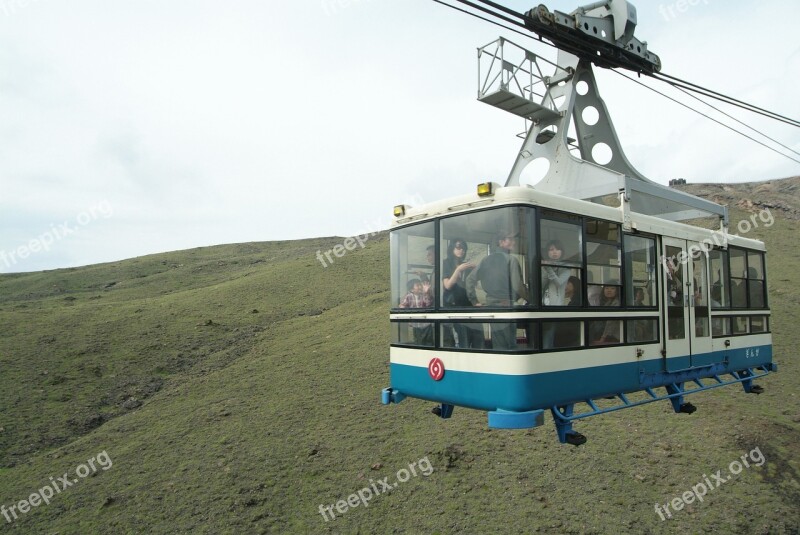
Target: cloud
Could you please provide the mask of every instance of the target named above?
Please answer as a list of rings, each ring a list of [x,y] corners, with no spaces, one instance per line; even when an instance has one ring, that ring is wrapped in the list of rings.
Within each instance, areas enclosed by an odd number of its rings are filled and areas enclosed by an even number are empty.
[[[66,250],[17,265],[24,270],[111,260],[146,253],[217,243],[351,234],[388,213],[393,205],[414,194],[432,201],[470,190],[484,179],[504,183],[521,143],[522,120],[475,101],[476,48],[507,32],[429,1],[399,3],[380,0],[340,3],[326,15],[324,2],[125,1],[78,0],[69,3],[33,2],[9,16],[0,15],[0,157],[3,162],[0,249],[14,248],[50,223],[70,217],[102,198],[115,205],[115,217],[97,224],[79,240],[62,243]],[[765,2],[755,11],[749,5],[709,1],[666,23],[654,9],[639,6],[641,36],[665,62],[665,70],[794,117],[800,114],[793,92],[798,83],[798,50],[785,47],[798,6],[789,2]],[[764,179],[796,173],[796,166],[607,72],[597,72],[602,90],[629,158],[644,174],[662,182],[679,175],[695,180]],[[795,131],[749,117],[748,121],[796,147],[800,141]],[[553,50],[514,34],[513,39],[554,60]],[[517,0],[507,5],[520,10],[532,7]],[[769,28],[753,40],[753,28]]]

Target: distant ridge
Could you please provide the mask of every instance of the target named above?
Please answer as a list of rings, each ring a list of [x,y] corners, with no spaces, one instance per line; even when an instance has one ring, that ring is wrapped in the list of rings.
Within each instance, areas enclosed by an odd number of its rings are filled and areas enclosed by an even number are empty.
[[[720,204],[738,208],[750,212],[768,208],[775,216],[780,215],[792,220],[800,220],[800,175],[791,178],[773,179],[764,181],[727,184],[717,183],[691,183],[672,187]]]

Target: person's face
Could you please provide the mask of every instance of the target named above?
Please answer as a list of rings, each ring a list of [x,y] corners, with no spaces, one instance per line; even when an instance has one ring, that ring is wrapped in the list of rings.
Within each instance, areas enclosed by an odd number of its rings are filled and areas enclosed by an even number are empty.
[[[615,298],[617,293],[617,288],[614,286],[605,286],[604,289],[604,294],[606,298]]]
[[[434,264],[435,258],[435,251],[433,250],[428,250],[426,253],[426,258],[429,264]]]
[[[500,245],[503,249],[512,250],[516,247],[517,240],[516,236],[508,236],[500,240]]]
[[[557,248],[555,244],[551,244],[548,249],[548,255],[551,260],[559,260],[563,254],[562,250]]]
[[[459,258],[463,258],[465,254],[465,247],[463,243],[459,242],[454,245],[454,247],[453,252],[455,256]]]
[[[568,281],[565,288],[565,296],[569,298],[573,296],[575,291],[574,286],[572,282]]]
[[[414,284],[412,289],[412,293],[416,294],[420,294],[422,291],[422,284],[418,282]]]

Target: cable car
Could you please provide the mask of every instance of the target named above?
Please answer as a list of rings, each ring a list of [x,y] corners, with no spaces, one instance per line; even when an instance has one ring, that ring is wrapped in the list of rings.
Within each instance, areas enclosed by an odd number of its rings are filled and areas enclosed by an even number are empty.
[[[764,391],[754,381],[774,371],[764,243],[728,233],[728,208],[654,182],[639,174],[625,157],[593,74],[591,63],[615,45],[625,52],[624,68],[637,63],[641,69],[660,70],[660,59],[633,36],[636,8],[622,1],[610,0],[570,14],[548,11],[543,5],[529,15],[550,28],[559,25],[609,40],[579,44],[571,33],[555,64],[503,38],[478,49],[479,100],[524,118],[530,125],[505,186],[490,182],[479,184],[473,193],[420,206],[395,206],[390,240],[391,290],[390,386],[381,391],[383,404],[398,403],[409,397],[435,402],[434,414],[449,419],[456,406],[486,411],[491,428],[530,428],[542,425],[545,411],[551,412],[560,442],[580,445],[587,439],[572,426],[579,419],[657,401],[669,401],[676,413],[692,413],[696,408],[684,398],[691,393],[739,383],[747,394]],[[547,170],[536,184],[525,183],[530,164]]]

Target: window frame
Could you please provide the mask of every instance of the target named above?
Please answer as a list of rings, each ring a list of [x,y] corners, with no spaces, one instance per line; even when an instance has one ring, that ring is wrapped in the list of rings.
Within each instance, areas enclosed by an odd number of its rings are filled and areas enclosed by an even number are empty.
[[[627,248],[625,245],[626,237],[649,239],[652,243],[652,251],[655,261],[653,277],[653,305],[639,307],[627,304],[627,296],[623,309],[644,312],[659,312],[661,303],[659,262],[659,236],[653,234],[634,232],[627,233],[623,232],[622,247],[623,262],[622,269],[625,284],[628,280]],[[633,286],[633,280],[631,282]]]
[[[729,246],[727,249],[728,271],[730,297],[728,306],[714,309],[715,310],[732,310],[736,311],[753,310],[769,310],[768,283],[767,277],[766,252],[738,246]],[[741,251],[744,259],[744,277],[734,277],[731,267],[731,250]],[[733,293],[732,289],[734,280],[743,281],[745,288],[745,306],[733,306]],[[759,279],[752,279],[748,276],[750,265],[750,254],[755,254],[760,256],[763,274],[763,278]],[[763,306],[752,306],[750,293],[751,285],[751,281],[760,281],[763,285],[762,296],[763,294]]]

